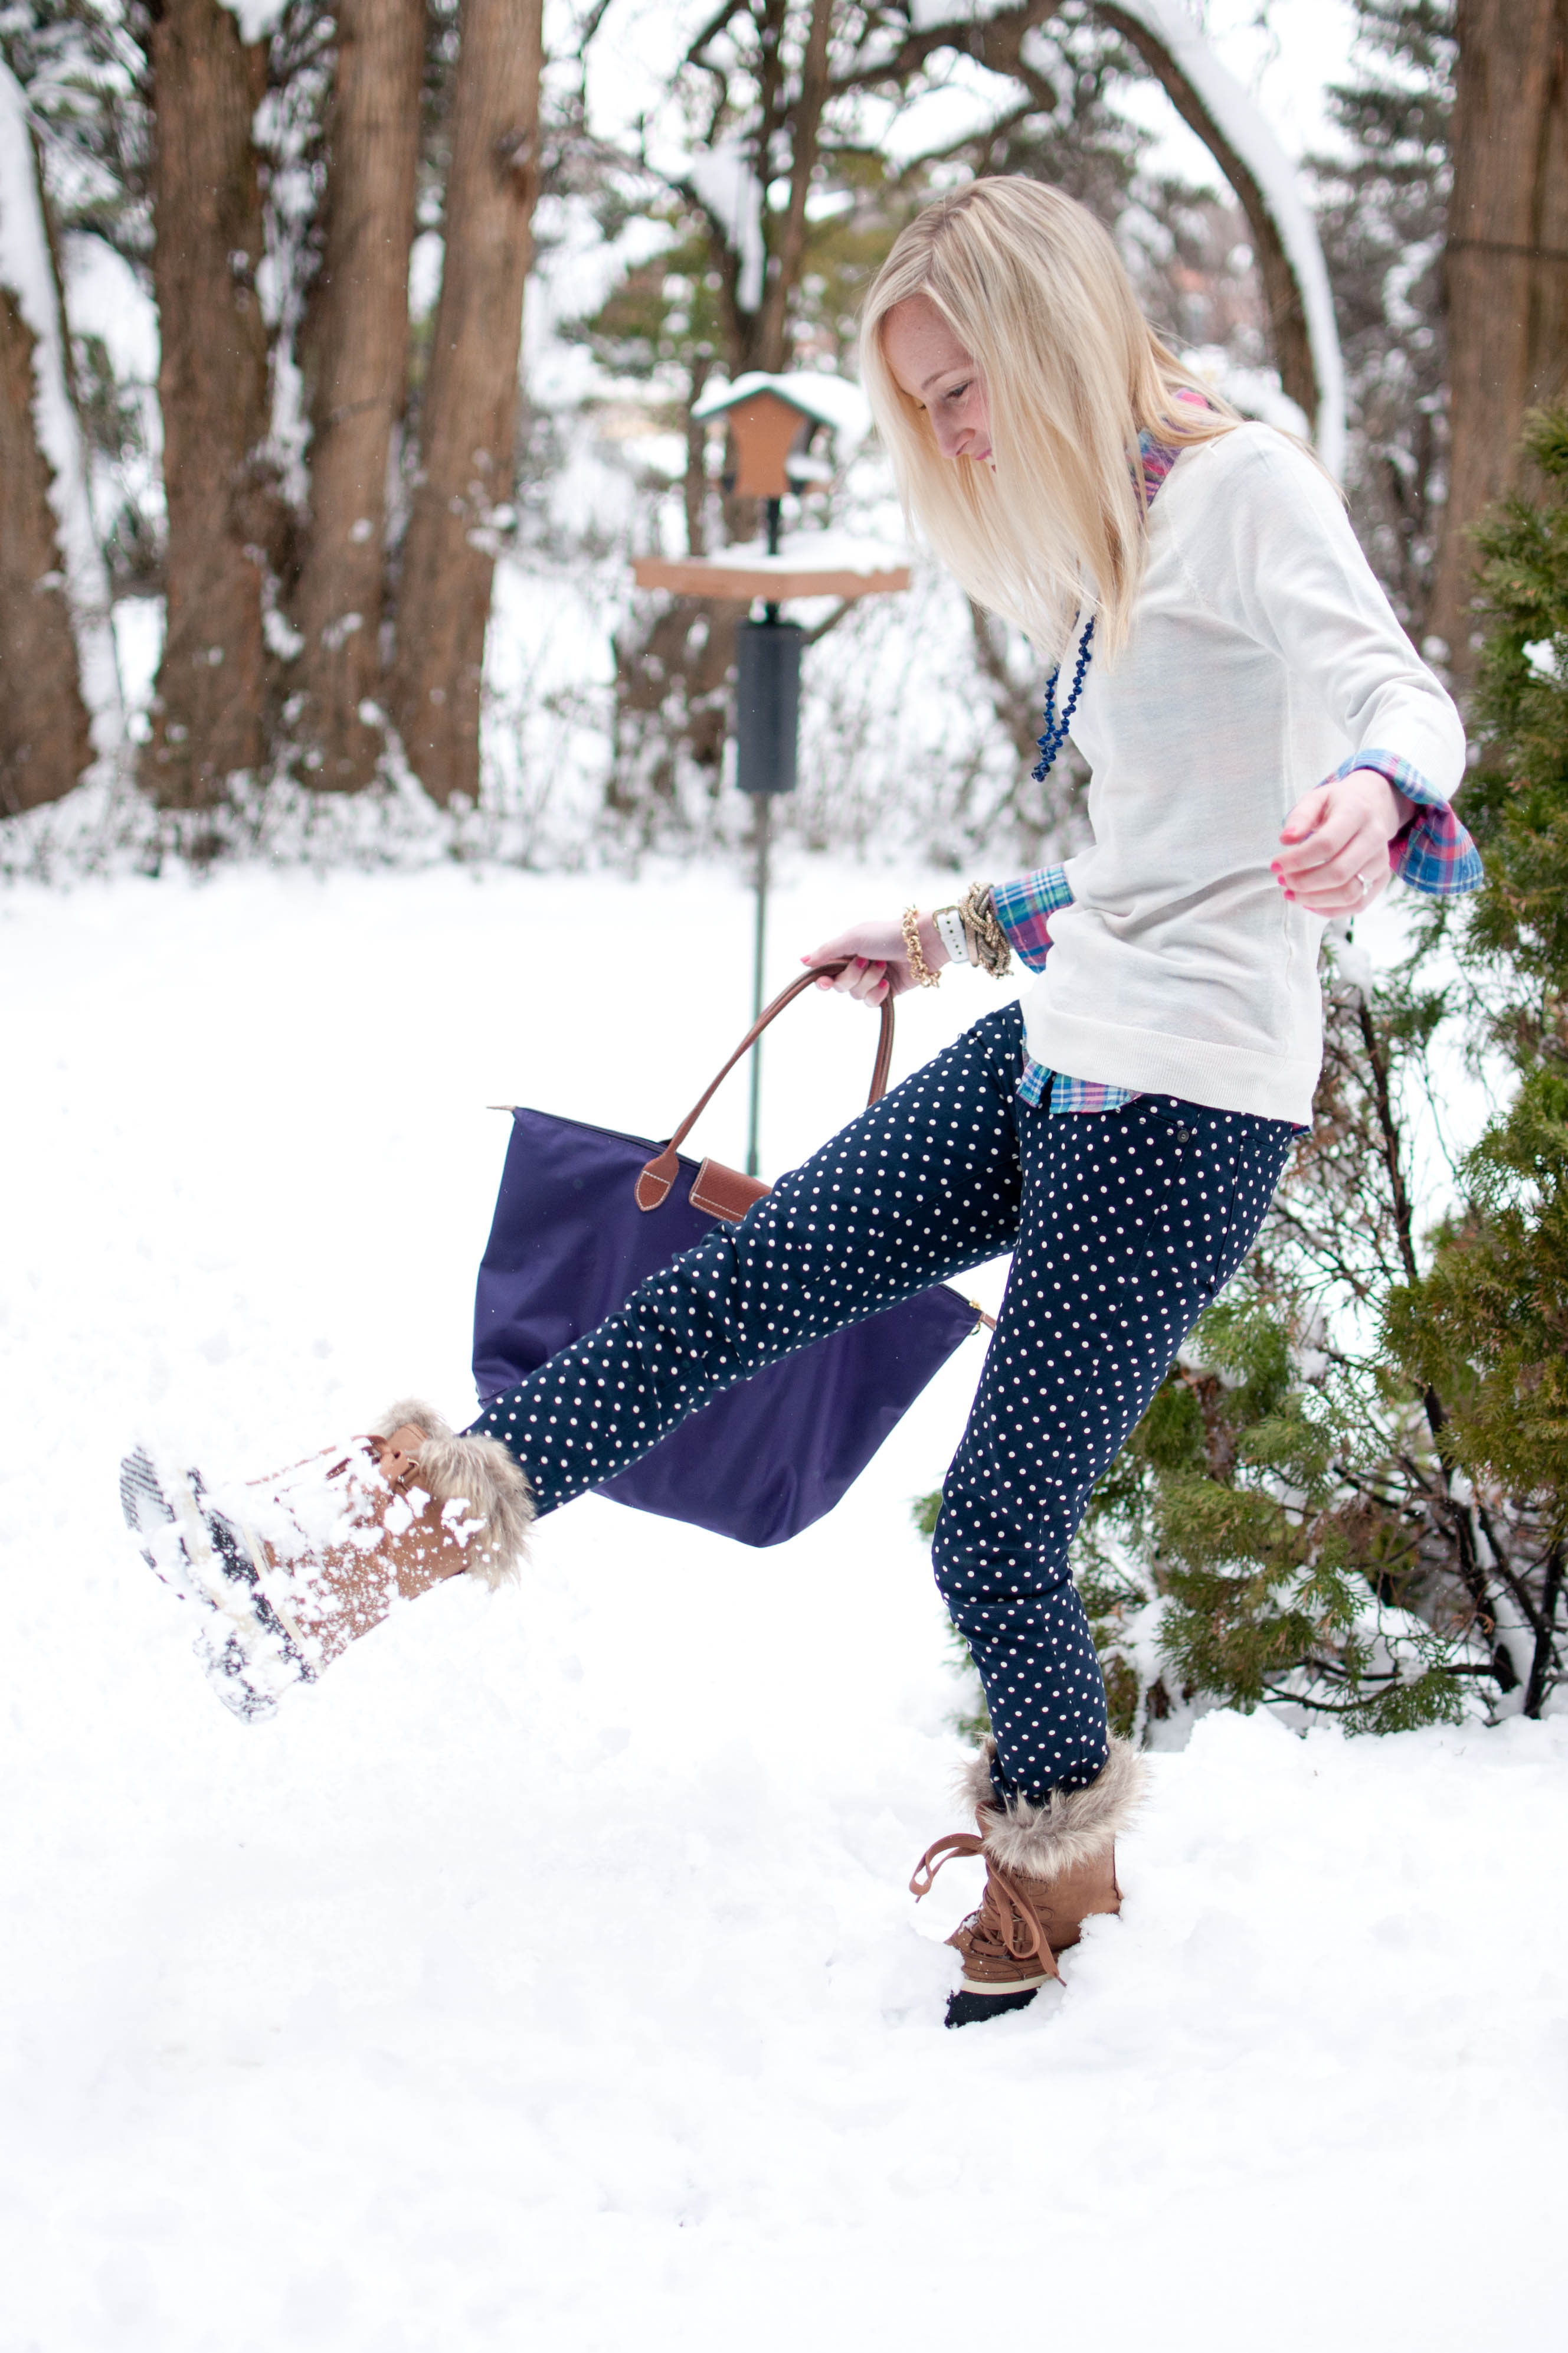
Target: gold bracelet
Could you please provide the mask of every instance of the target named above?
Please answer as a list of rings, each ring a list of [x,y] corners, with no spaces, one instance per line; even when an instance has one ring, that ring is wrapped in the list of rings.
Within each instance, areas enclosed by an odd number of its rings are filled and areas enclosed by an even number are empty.
[[[905,910],[901,921],[901,928],[913,976],[922,987],[934,987],[940,985],[941,971],[932,971],[926,963],[918,935],[918,908],[912,906]]]

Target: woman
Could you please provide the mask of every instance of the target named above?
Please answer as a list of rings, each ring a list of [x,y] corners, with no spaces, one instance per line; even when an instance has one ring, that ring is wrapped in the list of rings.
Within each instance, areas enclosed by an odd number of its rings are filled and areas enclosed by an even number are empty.
[[[1473,888],[1479,862],[1447,806],[1466,757],[1458,713],[1407,641],[1358,549],[1333,487],[1300,447],[1215,400],[1148,330],[1109,236],[1069,198],[1023,179],[984,180],[931,206],[899,240],[868,297],[862,374],[908,509],[971,596],[1059,654],[1047,693],[1043,767],[1070,732],[1090,765],[1091,847],[1067,864],[827,940],[805,961],[853,960],[832,986],[872,1004],[969,962],[1000,974],[1014,955],[1040,976],[793,1171],[733,1229],[721,1228],[454,1438],[425,1407],[397,1407],[362,1456],[309,1466],[226,1507],[137,1456],[126,1467],[127,1510],[155,1563],[219,1603],[212,1661],[243,1713],[268,1707],[278,1684],[309,1676],[405,1595],[465,1568],[495,1577],[514,1565],[527,1522],[610,1478],[717,1390],[814,1338],[1007,1250],[1014,1254],[1005,1303],[965,1434],[947,1476],[933,1548],[937,1582],[984,1679],[994,1738],[969,1778],[980,1831],[938,1841],[916,1873],[917,1893],[952,1852],[985,1855],[985,1899],[955,1937],[965,1963],[948,2023],[991,2016],[1030,2001],[1089,1915],[1119,1908],[1113,1841],[1137,1799],[1137,1759],[1108,1733],[1104,1689],[1068,1556],[1087,1498],[1163,1377],[1184,1335],[1249,1248],[1311,1100],[1321,1051],[1318,950],[1325,918],[1359,912],[1397,871],[1425,889]]]

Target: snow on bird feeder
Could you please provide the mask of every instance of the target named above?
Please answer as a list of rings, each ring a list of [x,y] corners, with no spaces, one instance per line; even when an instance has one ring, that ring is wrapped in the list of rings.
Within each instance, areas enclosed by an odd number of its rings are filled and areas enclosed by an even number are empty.
[[[830,596],[845,601],[909,587],[907,552],[828,530],[782,535],[782,501],[786,493],[832,480],[835,467],[818,440],[852,448],[869,429],[869,409],[860,390],[842,378],[811,373],[780,375],[752,372],[703,395],[690,410],[694,422],[724,418],[732,460],[725,488],[764,501],[765,539],[704,557],[641,556],[633,561],[637,586],[689,596],[764,604],[763,619],[743,621],[737,632],[735,726],[738,788],[752,797],[755,813],[756,913],[753,968],[753,1019],[762,1011],[772,799],[795,788],[802,628],[780,617],[780,605],[790,598]],[[752,1049],[748,1173],[757,1175],[761,1044]]]
[[[842,446],[858,443],[869,427],[869,411],[859,388],[840,378],[819,375],[773,375],[752,371],[702,396],[690,411],[694,421],[726,420],[734,462],[726,488],[766,501],[766,537],[760,543],[732,546],[713,556],[672,558],[652,555],[634,559],[634,575],[638,586],[663,588],[679,595],[776,604],[793,597],[831,596],[843,599],[906,588],[910,579],[907,553],[833,531],[781,535],[782,499],[789,491],[832,480],[831,459],[813,446],[823,434]]]

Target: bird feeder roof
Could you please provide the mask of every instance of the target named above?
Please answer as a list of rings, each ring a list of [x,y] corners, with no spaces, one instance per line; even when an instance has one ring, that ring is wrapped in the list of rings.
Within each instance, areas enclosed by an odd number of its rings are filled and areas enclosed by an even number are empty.
[[[737,406],[769,394],[804,418],[831,429],[846,445],[855,445],[868,434],[871,421],[868,403],[859,386],[842,377],[807,370],[783,375],[751,370],[727,385],[720,385],[705,392],[692,406],[691,417],[698,422],[718,417]]]

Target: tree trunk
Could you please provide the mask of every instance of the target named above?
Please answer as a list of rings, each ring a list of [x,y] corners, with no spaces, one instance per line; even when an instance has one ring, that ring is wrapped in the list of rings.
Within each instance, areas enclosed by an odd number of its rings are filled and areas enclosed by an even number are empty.
[[[378,699],[386,473],[392,432],[405,402],[407,352],[407,277],[413,232],[425,26],[425,0],[340,0],[335,17],[338,47],[323,261],[312,299],[304,357],[311,420],[310,531],[293,604],[293,618],[305,641],[295,677],[303,697],[292,731],[302,748],[306,779],[318,788],[355,789],[369,782],[382,744],[380,732],[361,719],[361,704]]]
[[[770,373],[783,372],[788,361],[787,332],[790,305],[803,270],[807,232],[807,206],[819,151],[821,118],[829,94],[828,55],[836,0],[812,0],[803,59],[800,92],[780,121],[787,129],[790,144],[790,193],[788,205],[770,261],[765,292],[752,329],[751,351],[743,364]]]
[[[443,276],[424,408],[420,475],[408,529],[399,595],[394,710],[409,762],[430,795],[444,805],[457,793],[478,799],[482,666],[495,557],[485,530],[494,507],[509,500],[512,480],[523,290],[531,255],[531,221],[538,186],[537,151],[542,38],[542,0],[463,0],[446,212]]]
[[[1568,0],[1459,0],[1458,67],[1453,122],[1454,180],[1446,263],[1449,324],[1450,470],[1433,607],[1433,628],[1447,642],[1454,675],[1463,681],[1474,669],[1470,606],[1477,558],[1469,533],[1489,504],[1521,481],[1520,439],[1526,411],[1561,397],[1568,359]]]
[[[165,638],[141,778],[165,807],[207,808],[220,802],[226,776],[258,765],[263,752],[262,496],[256,466],[267,423],[267,339],[254,280],[262,249],[262,218],[250,121],[264,87],[265,48],[242,44],[234,16],[216,0],[165,0],[149,35],[153,110],[153,278],[163,344],[159,377],[168,534]]]
[[[88,716],[79,687],[77,650],[49,490],[52,475],[39,446],[35,419],[35,337],[13,292],[0,286],[0,815],[9,816],[60,797],[73,787],[91,757]]]

